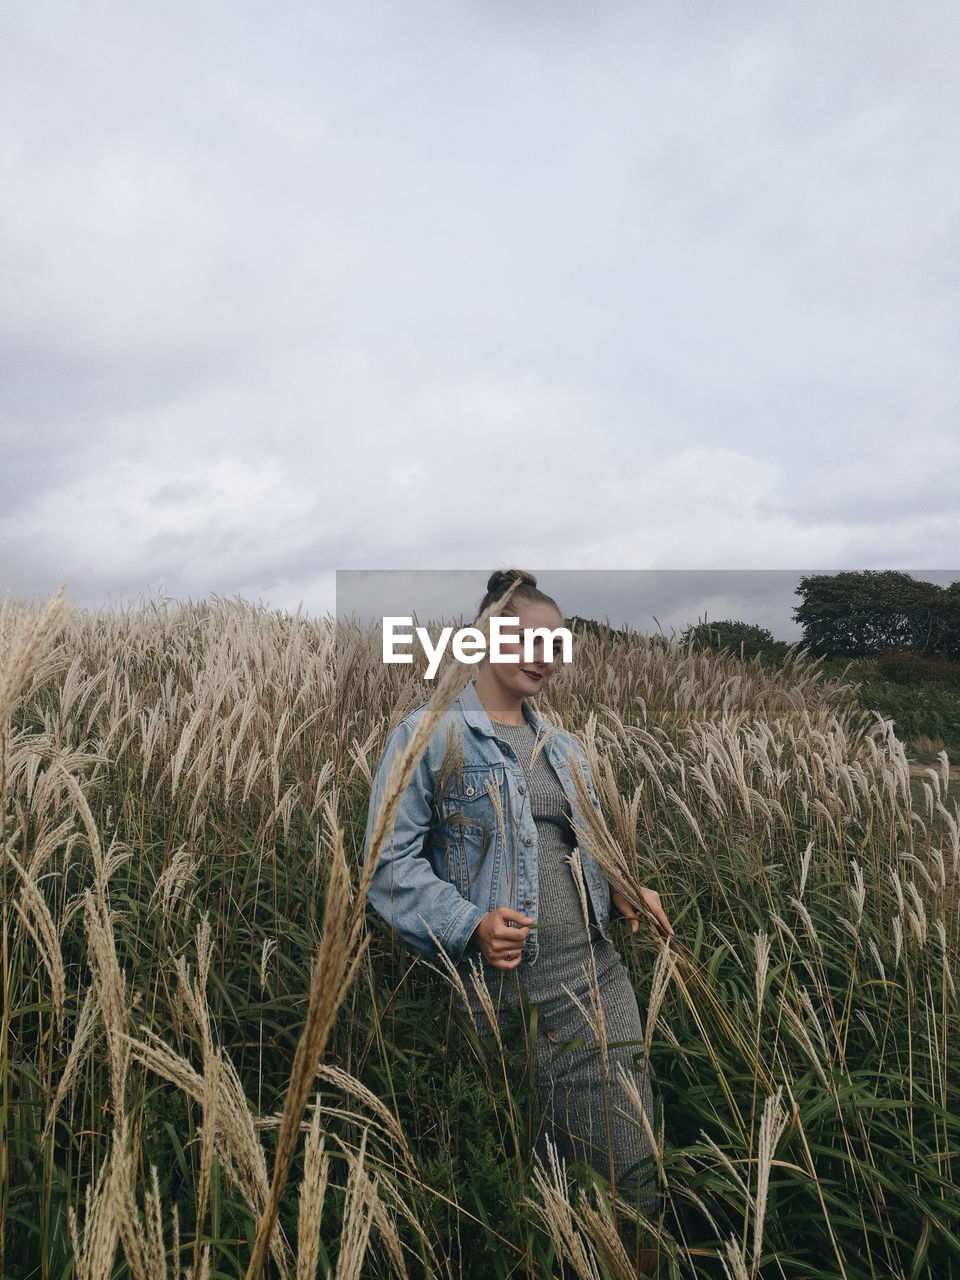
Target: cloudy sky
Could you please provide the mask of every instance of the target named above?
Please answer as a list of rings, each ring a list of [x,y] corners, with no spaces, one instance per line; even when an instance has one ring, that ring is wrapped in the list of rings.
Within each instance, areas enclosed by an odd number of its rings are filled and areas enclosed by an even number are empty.
[[[607,620],[613,626],[628,625],[644,633],[678,637],[688,625],[701,621],[740,620],[767,628],[779,641],[802,642],[804,633],[793,616],[803,597],[797,591],[800,574],[791,570],[724,569],[564,570],[531,566],[540,588],[553,598],[565,615]],[[433,620],[469,626],[478,612],[489,575],[484,571],[452,570],[338,570],[336,576],[336,618],[388,630],[384,618],[412,618],[415,625]],[[960,578],[960,571],[912,571],[914,576],[945,586]],[[412,626],[395,624],[392,630],[409,634]]]
[[[0,55],[0,591],[33,598],[66,583],[71,600],[90,605],[148,594],[244,596],[280,607],[332,610],[336,569],[474,569],[517,564],[568,570],[950,568],[960,561],[960,163],[960,9],[953,0],[897,1],[350,0],[32,3],[5,7]]]

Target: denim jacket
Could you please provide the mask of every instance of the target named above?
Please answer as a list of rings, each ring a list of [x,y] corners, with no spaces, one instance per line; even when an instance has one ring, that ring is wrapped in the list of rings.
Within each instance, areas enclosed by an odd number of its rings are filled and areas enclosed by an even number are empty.
[[[472,682],[465,687],[435,730],[399,805],[392,834],[385,837],[367,894],[368,901],[402,938],[428,956],[437,957],[437,948],[431,933],[453,962],[462,958],[476,926],[487,912],[503,905],[536,919],[538,907],[537,831],[526,799],[523,768],[509,744],[500,743]],[[526,710],[535,728],[547,735],[543,747],[570,802],[574,829],[577,834],[584,880],[596,927],[609,941],[610,885],[585,843],[587,838],[567,760],[567,750],[572,748],[582,770],[593,805],[600,810],[583,750],[569,734],[553,729],[527,701]],[[395,755],[408,744],[427,703],[410,712],[389,735],[372,785],[364,846],[369,854],[375,820]],[[533,926],[521,954],[523,963],[535,963],[538,954],[537,931]],[[445,760],[449,743],[462,744],[462,761]]]

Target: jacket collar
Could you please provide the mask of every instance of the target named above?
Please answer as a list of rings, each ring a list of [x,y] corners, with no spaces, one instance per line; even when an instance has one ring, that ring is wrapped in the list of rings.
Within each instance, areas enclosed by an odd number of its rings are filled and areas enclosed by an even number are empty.
[[[461,691],[457,698],[465,720],[470,726],[491,737],[496,736],[492,723],[475,689],[475,682],[471,681]],[[524,704],[526,714],[535,729],[542,733],[548,733],[552,727],[536,710],[528,699]]]

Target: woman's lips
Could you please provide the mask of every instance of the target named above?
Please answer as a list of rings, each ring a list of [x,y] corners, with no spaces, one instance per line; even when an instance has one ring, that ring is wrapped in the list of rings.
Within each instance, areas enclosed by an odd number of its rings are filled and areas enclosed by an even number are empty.
[[[542,673],[537,672],[525,669],[521,669],[521,673],[538,683],[542,678]]]

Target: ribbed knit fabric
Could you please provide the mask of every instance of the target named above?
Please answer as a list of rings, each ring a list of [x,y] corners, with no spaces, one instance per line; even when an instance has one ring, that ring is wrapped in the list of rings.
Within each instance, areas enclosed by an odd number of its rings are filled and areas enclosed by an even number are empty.
[[[543,1121],[536,1146],[544,1154],[543,1139],[549,1132],[563,1157],[585,1161],[609,1179],[612,1171],[619,1196],[651,1215],[656,1209],[652,1184],[638,1182],[635,1166],[650,1150],[634,1108],[617,1078],[620,1063],[632,1077],[652,1126],[652,1094],[642,1058],[634,1058],[642,1052],[643,1033],[636,997],[617,950],[601,935],[594,921],[585,922],[582,902],[568,859],[576,843],[569,803],[547,754],[538,745],[536,761],[530,762],[537,734],[529,721],[517,726],[493,722],[498,739],[516,754],[526,774],[525,793],[536,825],[538,846],[538,957],[534,965],[523,962],[510,972],[484,965],[484,974],[498,1011],[516,1005],[520,996],[539,1008],[541,1021],[536,1045],[537,1099]],[[595,966],[608,1050],[606,1071],[594,1026],[591,966]],[[472,1011],[482,1029],[486,1022],[467,980]],[[472,947],[459,967],[464,974],[471,957],[479,954]],[[581,1038],[584,1044],[570,1050],[563,1046]]]

